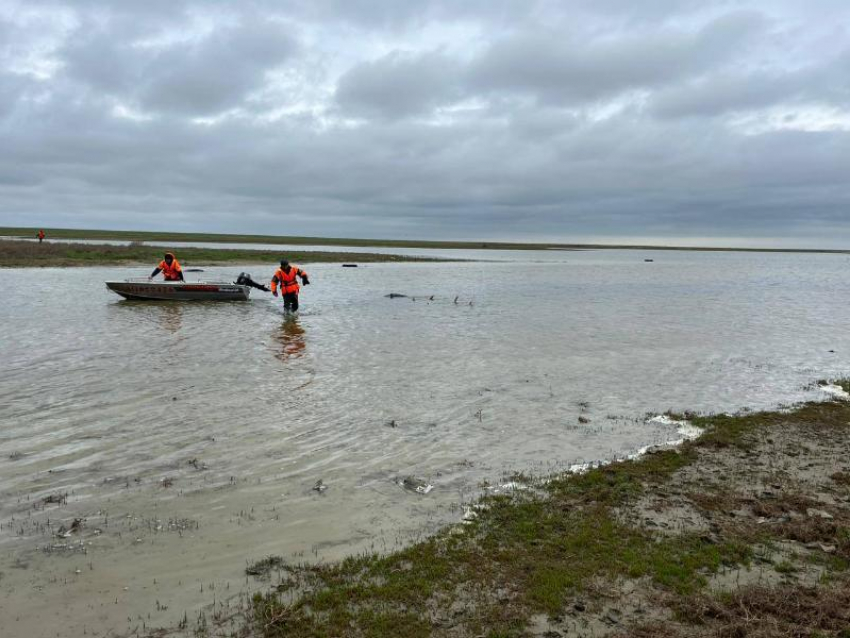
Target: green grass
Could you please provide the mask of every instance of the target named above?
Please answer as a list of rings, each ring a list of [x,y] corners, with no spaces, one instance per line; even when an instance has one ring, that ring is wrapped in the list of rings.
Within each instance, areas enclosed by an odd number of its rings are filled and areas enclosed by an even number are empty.
[[[647,493],[663,491],[672,474],[719,450],[749,454],[755,442],[788,427],[803,427],[807,433],[846,431],[850,421],[850,404],[843,402],[806,403],[790,411],[687,417],[705,431],[701,437],[674,450],[658,451],[633,460],[614,463],[579,474],[565,474],[543,481],[521,473],[512,477],[532,489],[484,497],[471,524],[446,529],[431,538],[392,553],[357,555],[336,563],[284,565],[285,580],[275,588],[253,596],[245,630],[270,638],[355,636],[415,638],[436,635],[523,637],[533,614],[560,616],[577,600],[599,600],[600,592],[626,580],[649,584],[669,601],[681,622],[693,622],[709,608],[729,613],[745,594],[711,597],[705,587],[710,577],[726,567],[749,565],[756,552],[785,539],[822,542],[836,547],[835,553],[818,553],[804,559],[825,567],[824,587],[842,587],[850,566],[850,532],[838,522],[800,516],[780,525],[724,528],[719,535],[701,532],[657,533],[650,528],[634,526],[621,516],[622,510]],[[708,486],[692,500],[693,506],[707,515],[735,510],[744,496]],[[750,506],[772,508],[763,515],[772,517],[787,511],[805,511],[812,504],[805,493],[785,492],[764,503]],[[778,592],[754,592],[746,604],[767,606]],[[282,567],[278,557],[268,557],[253,567],[259,573]],[[792,575],[800,567],[788,558],[774,565],[776,572]],[[837,610],[846,598],[840,590],[828,590]],[[812,598],[807,613],[816,611],[816,595],[803,592]],[[678,613],[676,604],[690,611]],[[671,629],[665,636],[681,636]]]
[[[849,250],[790,249],[691,247],[656,245],[622,244],[543,243],[523,242],[459,241],[342,238],[237,234],[194,233],[104,230],[90,229],[66,229],[44,228],[47,238],[76,239],[108,239],[130,241],[158,241],[244,243],[274,243],[294,245],[309,245],[371,247],[435,248],[444,249],[505,249],[520,250],[557,249],[615,249],[660,250],[759,252],[845,253]],[[39,228],[0,227],[0,236],[35,237]]]
[[[61,267],[147,264],[152,269],[162,258],[168,248],[139,245],[122,246],[63,243],[46,243],[0,240],[0,267]],[[326,262],[333,263],[359,263],[425,261],[441,261],[425,258],[369,253],[288,251],[284,254],[279,251],[270,251],[235,249],[181,248],[173,250],[183,267],[229,264],[267,264],[271,267],[277,264],[283,255],[293,263],[302,264]]]
[[[674,596],[686,597],[702,591],[709,576],[725,566],[749,564],[755,543],[769,542],[770,538],[745,534],[717,540],[695,532],[663,537],[620,521],[616,510],[646,492],[664,484],[674,472],[698,460],[701,451],[730,446],[744,449],[771,427],[784,427],[790,420],[816,428],[847,427],[850,406],[836,402],[800,405],[792,414],[763,412],[733,416],[689,417],[706,432],[699,440],[684,444],[680,449],[657,452],[636,460],[619,462],[580,474],[559,476],[546,483],[522,476],[535,489],[483,498],[478,518],[459,532],[447,530],[433,538],[392,554],[360,556],[332,565],[294,567],[303,586],[293,600],[284,601],[276,592],[254,597],[255,622],[264,636],[427,636],[433,631],[434,615],[461,606],[464,626],[470,635],[520,636],[532,614],[560,615],[570,598],[586,592],[600,580],[645,579]],[[775,569],[786,574],[794,568],[780,563]],[[831,566],[843,566],[834,556]]]

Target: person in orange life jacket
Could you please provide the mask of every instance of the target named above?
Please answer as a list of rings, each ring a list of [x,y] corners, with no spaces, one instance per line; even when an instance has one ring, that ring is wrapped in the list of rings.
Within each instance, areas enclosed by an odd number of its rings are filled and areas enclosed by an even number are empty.
[[[44,229],[40,229],[37,234],[37,238],[40,244],[41,243],[42,243],[45,237],[45,234],[43,230]]]
[[[149,278],[150,280],[162,271],[164,278],[165,281],[184,281],[184,279],[181,266],[172,253],[165,253],[164,258],[153,271]]]
[[[271,289],[272,293],[276,298],[278,295],[277,287],[280,286],[285,311],[286,310],[297,311],[299,306],[298,299],[299,285],[297,279],[299,275],[304,286],[309,285],[309,281],[307,273],[297,267],[290,265],[286,259],[280,261],[280,268],[277,269],[271,280]]]

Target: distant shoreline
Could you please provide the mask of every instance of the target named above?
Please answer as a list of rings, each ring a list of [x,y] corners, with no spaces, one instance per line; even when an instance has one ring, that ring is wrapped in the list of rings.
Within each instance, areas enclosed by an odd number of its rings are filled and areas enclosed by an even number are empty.
[[[649,250],[672,251],[724,252],[850,254],[850,249],[770,248],[736,247],[700,247],[630,244],[537,243],[529,242],[451,241],[367,239],[288,236],[276,236],[229,234],[101,230],[91,229],[61,229],[43,228],[48,239],[87,239],[129,241],[245,243],[360,247],[498,250]],[[27,238],[34,238],[39,228],[0,227],[0,236]]]
[[[0,240],[0,268],[41,267],[86,267],[101,266],[152,267],[160,261],[167,248],[142,244],[125,246],[119,245],[98,245],[94,244],[37,242],[14,240]],[[276,265],[282,256],[280,251],[272,251],[237,249],[180,248],[174,250],[182,266],[211,266],[235,264]],[[317,251],[286,251],[286,257],[296,264],[323,263],[433,262],[442,260],[420,257],[387,254]]]

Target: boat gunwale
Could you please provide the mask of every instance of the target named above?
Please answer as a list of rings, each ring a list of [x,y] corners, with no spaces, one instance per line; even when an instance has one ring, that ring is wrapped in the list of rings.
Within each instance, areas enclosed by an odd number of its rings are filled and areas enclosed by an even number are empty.
[[[191,282],[181,281],[157,282],[135,279],[137,280],[109,281],[105,282],[107,289],[127,299],[158,301],[248,301],[250,297],[250,287],[233,282],[219,281],[205,281]]]

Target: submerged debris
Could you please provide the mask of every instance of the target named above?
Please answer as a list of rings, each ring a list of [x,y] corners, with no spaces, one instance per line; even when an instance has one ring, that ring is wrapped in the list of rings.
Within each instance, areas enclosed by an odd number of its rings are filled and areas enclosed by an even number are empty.
[[[67,504],[67,494],[58,493],[56,494],[51,494],[42,498],[42,504]]]
[[[319,479],[314,485],[311,490],[318,492],[318,493],[322,493],[328,489],[328,486],[324,484],[323,480]]]
[[[209,469],[206,463],[201,462],[196,458],[192,458],[187,463],[197,470],[202,471]]]
[[[398,480],[398,485],[407,490],[421,494],[428,494],[433,488],[433,486],[425,481],[412,476],[408,476]]]
[[[83,520],[79,518],[75,518],[69,527],[65,527],[63,524],[54,535],[60,538],[66,538],[70,537],[73,533],[78,533],[82,530],[82,526]]]
[[[280,556],[270,555],[248,566],[245,571],[247,575],[262,577],[267,575],[273,570],[284,567],[284,559]]]

